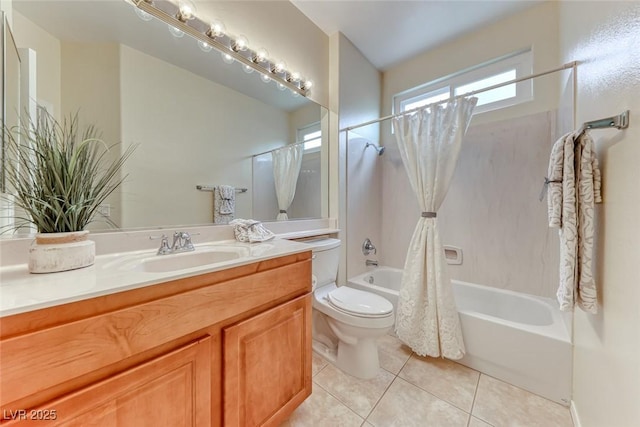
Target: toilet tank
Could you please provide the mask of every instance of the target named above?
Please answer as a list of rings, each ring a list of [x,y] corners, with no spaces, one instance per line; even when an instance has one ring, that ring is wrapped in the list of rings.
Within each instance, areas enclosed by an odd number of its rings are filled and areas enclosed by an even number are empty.
[[[317,278],[317,287],[326,285],[336,281],[340,256],[340,240],[332,238],[320,238],[316,239],[305,240],[304,243],[312,246],[313,257],[312,262],[312,274]]]

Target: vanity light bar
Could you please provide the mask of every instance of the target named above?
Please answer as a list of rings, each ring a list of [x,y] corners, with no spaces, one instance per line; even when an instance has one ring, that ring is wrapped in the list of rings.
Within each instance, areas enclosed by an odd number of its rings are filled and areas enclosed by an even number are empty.
[[[310,82],[292,80],[292,73],[286,70],[279,70],[276,62],[268,59],[263,62],[255,62],[251,59],[256,57],[256,53],[250,49],[234,50],[235,39],[226,35],[210,37],[208,34],[210,25],[196,17],[183,21],[179,19],[180,13],[179,7],[170,1],[162,0],[132,0],[134,6],[141,10],[190,36],[199,41],[206,44],[246,66],[266,76],[295,93],[306,97],[310,87]]]

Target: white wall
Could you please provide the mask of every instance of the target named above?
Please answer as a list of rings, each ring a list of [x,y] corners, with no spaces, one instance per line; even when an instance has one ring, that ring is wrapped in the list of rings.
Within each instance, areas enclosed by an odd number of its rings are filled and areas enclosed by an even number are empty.
[[[126,163],[125,171],[129,176],[122,188],[123,202],[128,206],[123,215],[123,227],[211,223],[213,193],[195,190],[196,184],[217,185],[223,184],[251,188],[252,164],[250,153],[264,151],[286,144],[288,137],[288,115],[267,105],[128,47],[121,46],[121,106],[122,139],[125,144],[140,144],[132,158]],[[249,218],[252,212],[251,193],[242,193],[236,195],[236,217]]]
[[[61,61],[61,41],[51,35],[16,11],[13,14],[14,25],[13,30],[16,43],[19,48],[30,48],[36,51],[37,61],[37,102],[52,109],[51,113],[57,118],[61,118],[61,92],[62,94],[61,81],[62,66]]]
[[[285,61],[291,71],[297,71],[315,83],[308,97],[323,106],[327,106],[329,101],[329,37],[291,3],[287,1],[207,1],[196,1],[201,16],[211,16],[221,20],[230,34],[242,34],[247,37],[250,46],[258,48],[263,47],[269,51],[271,57]]]
[[[81,129],[88,125],[94,125],[100,133],[100,137],[108,146],[113,147],[109,151],[109,161],[116,161],[121,153],[120,98],[120,69],[119,65],[120,45],[112,43],[104,44],[90,43],[92,44],[62,42],[61,47],[61,91],[64,95],[61,99],[61,106],[60,113],[67,118],[72,114],[78,113]],[[119,188],[104,202],[110,206],[110,220],[117,225],[121,225],[121,214],[122,204],[120,195],[121,189]],[[107,229],[111,227],[97,214],[96,220],[88,229]]]
[[[344,281],[347,276],[353,276],[365,270],[365,257],[361,251],[361,244],[367,236],[379,247],[383,247],[380,234],[381,226],[380,208],[381,196],[381,165],[380,158],[371,147],[364,152],[364,144],[368,141],[379,144],[379,127],[376,125],[349,132],[348,147],[345,132],[340,133],[341,142],[340,161],[345,163],[345,174],[340,176],[340,184],[346,187],[345,197],[342,202],[347,215],[340,218],[341,237],[343,241],[342,250],[346,257],[346,268],[341,269],[340,280]],[[347,38],[340,34],[339,39],[339,74],[340,84],[339,127],[342,128],[380,117],[381,87],[381,75],[355,47]]]
[[[597,217],[595,263],[596,283],[599,289],[600,306],[598,315],[588,315],[577,309],[574,316],[574,379],[573,398],[581,427],[624,427],[640,424],[640,276],[638,269],[640,262],[640,224],[637,219],[640,208],[640,167],[640,48],[640,4],[636,2],[567,2],[560,4],[561,49],[563,61],[578,60],[577,122],[602,118],[617,114],[626,109],[631,109],[630,127],[624,131],[593,131],[601,164],[603,204],[596,208]]]

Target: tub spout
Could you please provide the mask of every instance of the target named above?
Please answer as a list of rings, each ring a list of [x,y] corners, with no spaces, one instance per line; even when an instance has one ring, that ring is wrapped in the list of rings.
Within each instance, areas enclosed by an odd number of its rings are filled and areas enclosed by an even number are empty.
[[[366,262],[366,266],[369,266],[378,267],[378,261],[372,260],[367,259]]]

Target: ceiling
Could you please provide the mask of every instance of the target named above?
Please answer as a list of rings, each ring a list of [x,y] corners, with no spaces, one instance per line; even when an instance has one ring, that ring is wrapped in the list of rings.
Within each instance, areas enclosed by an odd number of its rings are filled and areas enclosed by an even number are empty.
[[[451,0],[341,0],[337,1],[325,0],[290,0],[295,6],[328,35],[339,31],[347,37],[375,67],[383,71],[422,52],[429,50],[453,39],[523,10],[541,2],[541,0],[511,0],[507,1],[489,0],[469,0],[465,1]]]

